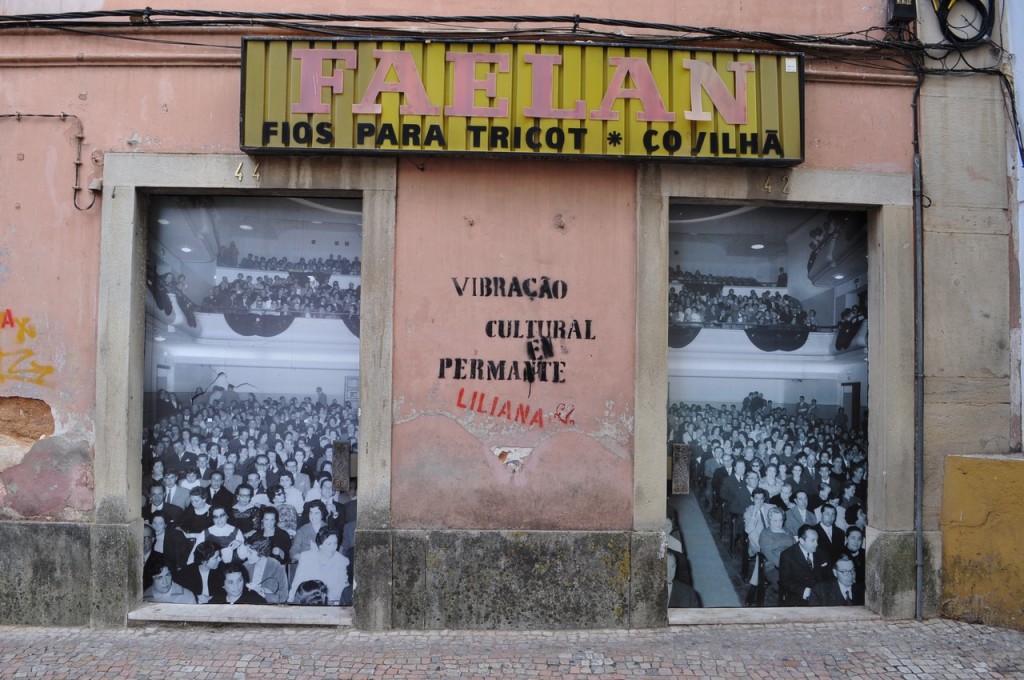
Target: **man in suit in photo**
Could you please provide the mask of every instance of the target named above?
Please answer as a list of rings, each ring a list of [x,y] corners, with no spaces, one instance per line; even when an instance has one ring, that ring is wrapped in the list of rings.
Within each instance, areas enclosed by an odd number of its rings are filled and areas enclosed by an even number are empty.
[[[732,464],[732,469],[730,474],[722,480],[720,490],[720,497],[725,503],[727,509],[732,506],[734,497],[740,497],[736,505],[742,504],[741,515],[749,503],[749,495],[746,503],[744,503],[741,494],[744,489],[745,482],[746,462],[741,458],[735,458]]]
[[[254,488],[257,493],[266,493],[271,487],[279,484],[279,471],[274,463],[271,462],[269,454],[262,453],[256,457],[253,468],[250,473],[256,473],[258,476],[257,486]]]
[[[812,589],[810,600],[810,604],[814,606],[862,606],[864,602],[864,592],[863,585],[856,582],[856,570],[852,560],[846,555],[840,557],[832,571],[834,578],[816,584]]]
[[[813,512],[809,511],[808,506],[808,496],[806,492],[801,490],[796,492],[794,498],[795,506],[786,511],[785,522],[785,527],[792,535],[797,536],[797,531],[805,525],[813,526],[817,524],[817,520]]]
[[[809,606],[813,587],[819,582],[828,578],[828,557],[818,550],[818,534],[813,526],[805,524],[797,532],[797,543],[783,551],[780,556],[779,570],[780,588],[780,605],[785,606]]]
[[[724,451],[722,447],[716,444],[712,449],[712,455],[706,457],[703,462],[703,475],[705,482],[705,502],[710,508],[712,499],[712,482],[719,469],[724,469],[722,459],[724,455]]]
[[[172,450],[165,452],[162,458],[165,472],[173,471],[179,473],[182,477],[187,468],[197,463],[197,456],[193,453],[187,451],[184,442],[179,440],[174,442],[172,446]]]
[[[865,581],[866,562],[865,551],[863,550],[864,532],[860,527],[854,525],[849,527],[846,533],[845,549],[843,555],[852,560],[856,571],[856,583],[863,585]]]
[[[144,505],[142,511],[143,518],[146,522],[150,522],[154,513],[161,512],[165,519],[168,527],[172,528],[176,525],[182,514],[183,510],[178,506],[166,501],[166,490],[164,484],[153,482],[150,487],[150,502]]]
[[[189,490],[183,487],[178,484],[179,476],[177,472],[168,470],[165,474],[164,482],[165,504],[172,504],[183,510],[189,504]]]
[[[235,496],[224,485],[225,477],[222,471],[216,470],[211,474],[209,491],[210,495],[210,505],[226,508],[230,509],[235,503]]]
[[[845,550],[845,532],[834,524],[838,513],[833,505],[826,505],[821,507],[821,522],[814,527],[818,534],[819,539],[818,544],[821,551],[828,555],[830,566],[834,566],[836,562]]]
[[[209,487],[212,474],[216,468],[211,465],[209,453],[202,452],[197,455],[197,459],[195,467],[198,473],[198,477],[202,486]]]
[[[753,494],[759,487],[760,475],[755,471],[747,471],[744,477],[744,484],[738,491],[734,491],[729,500],[729,505],[728,509],[731,514],[742,516],[753,503]]]
[[[729,477],[732,470],[733,460],[731,453],[724,453],[721,459],[722,465],[714,471],[709,487],[710,495],[709,497],[713,502],[716,498],[720,504],[722,498],[722,487],[724,483]]]

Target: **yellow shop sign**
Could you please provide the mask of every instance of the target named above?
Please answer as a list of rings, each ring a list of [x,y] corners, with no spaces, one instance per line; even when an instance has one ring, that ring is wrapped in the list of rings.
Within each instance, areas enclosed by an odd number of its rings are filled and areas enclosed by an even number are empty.
[[[443,153],[705,161],[791,165],[803,161],[803,60],[800,54],[721,51],[580,44],[486,42],[245,39],[243,47],[241,149],[251,153],[356,153],[360,154]]]

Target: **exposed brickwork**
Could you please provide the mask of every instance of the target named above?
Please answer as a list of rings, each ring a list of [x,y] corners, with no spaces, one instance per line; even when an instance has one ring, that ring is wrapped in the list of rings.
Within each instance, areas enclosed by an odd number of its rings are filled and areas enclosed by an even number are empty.
[[[55,426],[52,412],[48,404],[42,400],[18,397],[0,397],[0,434],[5,435],[15,440],[25,440],[29,443],[42,437],[54,434]]]
[[[55,427],[53,416],[49,405],[42,400],[19,397],[0,397],[0,472],[21,462],[26,453],[39,438],[53,434]],[[0,497],[4,494],[0,484]]]

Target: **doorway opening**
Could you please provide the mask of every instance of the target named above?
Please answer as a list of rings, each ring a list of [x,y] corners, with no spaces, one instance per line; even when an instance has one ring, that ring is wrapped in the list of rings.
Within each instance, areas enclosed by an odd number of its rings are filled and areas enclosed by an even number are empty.
[[[863,604],[868,457],[867,422],[867,212],[679,202],[669,208],[668,389],[667,423],[670,451],[689,453],[689,483],[669,494],[670,607],[770,607]]]
[[[356,459],[359,443],[359,368],[362,236],[361,199],[162,195],[149,200],[148,233],[142,467],[144,536],[144,600],[160,602],[331,605],[352,605],[356,515]]]

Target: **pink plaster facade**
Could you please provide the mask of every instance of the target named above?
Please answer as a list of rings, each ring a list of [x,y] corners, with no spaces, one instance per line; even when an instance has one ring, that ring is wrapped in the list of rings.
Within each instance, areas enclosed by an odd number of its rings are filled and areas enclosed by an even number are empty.
[[[630,523],[635,311],[635,167],[630,164],[491,162],[430,159],[422,170],[410,161],[399,162],[395,291],[393,509],[397,527],[624,528]],[[104,153],[229,153],[238,151],[239,63],[236,48],[243,30],[164,31],[157,37],[209,45],[172,45],[42,31],[6,33],[0,47],[0,114],[71,114],[81,121],[83,134],[79,206],[90,204],[89,182],[102,180]],[[5,354],[28,349],[34,362],[54,369],[37,382],[4,375],[0,395],[39,398],[52,408],[56,435],[91,452],[94,440],[97,310],[101,205],[78,211],[73,204],[76,118],[0,118],[0,309],[30,320],[35,335],[19,337],[15,327],[0,328],[0,346]],[[871,86],[842,75],[817,77],[811,61],[806,88],[806,167],[906,174],[910,170],[911,89],[900,82]],[[591,319],[598,340],[569,340],[555,352],[566,357],[566,384],[497,383],[487,390],[487,411],[493,397],[544,410],[544,428],[502,421],[458,407],[460,381],[437,379],[441,357],[525,358],[525,346],[485,337],[483,325],[489,319],[530,319]],[[516,7],[517,14],[572,14],[807,34],[861,29],[884,23],[884,2],[796,2],[760,11],[741,1],[674,5],[649,0],[631,3],[591,2],[582,13],[576,3],[527,2]],[[46,459],[41,468],[63,476],[61,498],[43,508],[28,500],[34,482],[18,477],[19,494],[9,488],[29,448],[9,437],[0,441],[0,517],[89,521],[91,476]],[[451,277],[548,275],[568,282],[570,293],[565,301],[458,299]],[[130,8],[131,2],[9,3],[0,1],[0,13]],[[491,451],[492,446],[533,449],[514,474]],[[385,2],[344,9],[350,13],[400,14],[409,10],[405,3]],[[468,1],[458,8],[466,15],[509,12],[504,4]],[[339,11],[334,2],[299,2],[287,6],[291,12]],[[556,424],[553,413],[560,403],[574,405],[575,425]],[[417,4],[416,14],[451,13],[449,3]],[[259,3],[224,1],[218,10],[263,10]],[[450,480],[471,500],[456,509],[448,502],[455,485]],[[579,481],[569,494],[556,482],[572,474]]]
[[[626,529],[631,524],[634,323],[635,315],[635,173],[631,166],[427,160],[421,169],[405,163],[400,173],[396,251],[394,395],[397,402],[392,461],[393,523],[398,528]],[[565,338],[554,339],[545,374],[534,381],[510,378],[514,366],[531,358],[530,321],[551,319],[566,324]],[[505,379],[468,380],[474,361],[505,362]],[[475,282],[479,294],[492,276],[504,279],[509,296],[472,294]],[[512,294],[513,276],[540,295]],[[544,277],[550,277],[551,298],[543,295]]]
[[[355,3],[304,0],[273,8],[250,0],[199,4],[223,11],[337,13],[396,18],[345,23],[372,38],[399,31],[428,39],[500,38],[654,42],[680,47],[776,50],[779,44],[742,39],[690,42],[686,31],[582,23],[573,34],[572,15],[781,34],[794,52],[804,48],[804,161],[794,169],[696,165],[681,169],[629,161],[411,156],[326,162],[239,155],[242,37],[309,37],[308,33],[250,26],[167,27],[129,24],[90,33],[0,28],[0,539],[70,537],[77,586],[91,579],[91,594],[68,619],[36,619],[39,580],[7,586],[43,549],[0,552],[0,624],[16,595],[29,622],[120,622],[142,599],[137,562],[124,558],[142,545],[136,452],[143,407],[128,403],[142,393],[140,342],[126,348],[119,380],[102,374],[111,337],[143,337],[141,317],[131,334],[110,322],[109,300],[143,299],[142,266],[109,245],[113,235],[139,230],[131,244],[143,251],[146,193],[172,153],[178,179],[201,164],[209,192],[281,196],[297,186],[317,187],[311,195],[363,200],[363,251],[378,255],[377,279],[365,273],[377,307],[369,325],[383,333],[361,336],[361,389],[369,385],[358,457],[360,562],[365,627],[448,625],[459,602],[479,603],[469,583],[480,574],[480,589],[498,583],[464,555],[505,557],[528,545],[518,575],[532,585],[538,572],[530,560],[593,559],[576,573],[597,574],[617,605],[590,598],[618,618],[581,615],[571,625],[665,625],[663,520],[665,516],[663,309],[650,304],[664,279],[669,201],[801,208],[855,207],[868,213],[872,338],[872,505],[869,509],[869,608],[885,616],[907,618],[913,580],[903,556],[913,540],[912,473],[913,169],[916,76],[907,66],[875,68],[873,48],[821,48],[798,37],[862,32],[887,24],[888,0],[799,0],[774,6],[745,0],[694,3],[525,1],[513,7],[493,0]],[[962,305],[961,290],[988,290],[992,309],[962,324],[999,351],[966,354],[963,341],[930,316],[926,446],[935,461],[950,448],[1002,450],[1017,439],[986,436],[1019,416],[1019,385],[1005,379],[1003,300],[1010,298],[1010,328],[1018,325],[1015,283],[1005,295],[998,262],[1013,261],[1017,239],[1005,213],[1004,114],[997,79],[929,77],[918,105],[928,209],[924,211],[929,303],[945,310]],[[0,17],[23,13],[138,9],[132,0],[0,0]],[[927,463],[925,531],[937,542],[941,474]],[[152,173],[128,202],[111,197],[115,177],[128,168]],[[273,166],[274,191],[232,174],[237,162]],[[134,265],[133,294],[106,295],[99,283]],[[561,322],[549,348],[530,335],[530,322]],[[111,420],[107,389],[129,395]],[[414,9],[416,16],[447,15],[452,21],[402,21]],[[548,373],[528,379],[525,366],[540,359]],[[325,170],[314,182],[287,183],[312,169]],[[229,154],[232,165],[219,180],[208,177]],[[506,294],[472,294],[475,287],[505,287]],[[546,614],[520,624],[552,628]],[[470,22],[472,15],[504,17],[505,21]],[[961,149],[971,149],[971,163],[956,163]],[[571,17],[544,24],[529,17]]]

